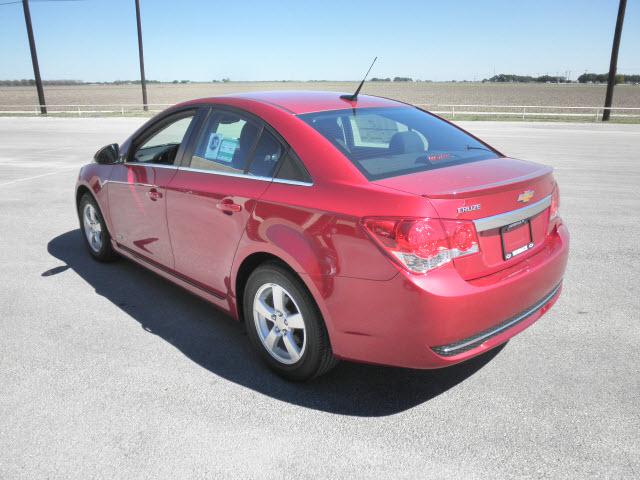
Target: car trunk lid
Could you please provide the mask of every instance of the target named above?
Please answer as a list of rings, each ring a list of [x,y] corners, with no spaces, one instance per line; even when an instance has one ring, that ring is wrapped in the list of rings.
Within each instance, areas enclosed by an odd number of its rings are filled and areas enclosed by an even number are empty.
[[[555,184],[550,167],[526,161],[501,157],[471,163],[434,169],[418,173],[379,180],[374,183],[391,188],[423,196],[429,200],[441,218],[474,221],[478,235],[480,253],[454,259],[454,264],[461,275],[468,280],[487,275],[508,267],[532,255],[542,247],[547,234],[549,204],[551,195]]]

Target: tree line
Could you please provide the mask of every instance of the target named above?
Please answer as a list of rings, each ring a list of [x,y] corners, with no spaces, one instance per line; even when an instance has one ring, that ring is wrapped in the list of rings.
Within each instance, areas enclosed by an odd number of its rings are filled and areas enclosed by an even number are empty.
[[[483,79],[482,82],[511,83],[573,83],[564,76],[560,76],[544,75],[535,77],[533,76],[526,76],[511,74],[499,74],[487,79]],[[608,73],[599,74],[591,73],[584,73],[577,78],[577,83],[607,83],[608,79]],[[616,84],[633,84],[640,83],[640,75],[628,75],[618,74],[615,78]]]
[[[599,74],[591,73],[584,73],[578,77],[578,83],[604,83],[608,82],[608,73]],[[640,83],[640,75],[634,74],[629,75],[621,74],[617,74],[615,78],[615,84],[633,83],[632,84]]]
[[[488,79],[483,79],[482,82],[513,83],[566,83],[567,81],[566,77],[562,76],[558,76],[544,75],[535,77],[533,76],[526,76],[511,74],[497,74]]]

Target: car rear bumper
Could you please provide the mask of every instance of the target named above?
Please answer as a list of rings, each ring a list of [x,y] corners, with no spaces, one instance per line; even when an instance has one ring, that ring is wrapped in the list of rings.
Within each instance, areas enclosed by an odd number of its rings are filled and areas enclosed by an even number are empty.
[[[389,281],[376,281],[348,278],[336,278],[332,294],[326,298],[323,310],[330,315],[332,327],[330,333],[334,353],[341,358],[364,362],[415,368],[438,368],[461,362],[502,344],[535,322],[550,308],[560,295],[562,281],[568,257],[569,235],[565,225],[560,225],[547,239],[544,248],[534,255],[507,269],[475,280],[465,281],[450,264],[423,276],[401,272]]]

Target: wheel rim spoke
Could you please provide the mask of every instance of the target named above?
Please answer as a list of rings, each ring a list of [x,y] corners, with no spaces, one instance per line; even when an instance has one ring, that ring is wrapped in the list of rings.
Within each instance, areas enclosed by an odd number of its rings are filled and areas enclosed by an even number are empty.
[[[292,361],[298,361],[300,358],[300,349],[295,342],[295,340],[291,332],[287,332],[283,337],[283,342],[286,349],[290,356]]]
[[[274,307],[276,311],[284,312],[285,294],[283,288],[277,285],[272,285],[272,294]]]
[[[264,341],[266,345],[269,350],[274,351],[276,347],[277,341],[279,337],[279,335],[276,331],[276,327],[274,326],[269,332],[265,338]]]
[[[287,323],[289,328],[298,329],[304,329],[305,327],[302,315],[299,313],[295,313],[297,314],[288,315],[287,318]]]
[[[272,314],[273,316],[275,312],[271,307],[267,305],[263,299],[257,299],[254,305],[254,309],[263,317],[267,319],[271,320]]]

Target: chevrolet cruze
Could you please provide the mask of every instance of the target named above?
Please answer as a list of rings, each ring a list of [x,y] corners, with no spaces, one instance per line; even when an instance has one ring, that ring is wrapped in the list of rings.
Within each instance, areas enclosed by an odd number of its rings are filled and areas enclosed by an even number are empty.
[[[244,94],[196,100],[173,106],[147,122],[120,146],[114,143],[99,150],[93,162],[81,168],[76,189],[76,205],[86,246],[95,260],[108,261],[122,255],[202,297],[246,324],[250,340],[268,365],[286,378],[303,381],[328,371],[340,359],[413,368],[438,368],[461,362],[506,342],[541,317],[559,297],[568,254],[569,234],[558,213],[559,192],[550,167],[508,157],[462,129],[417,107],[378,97],[341,95],[331,92],[277,92]]]

